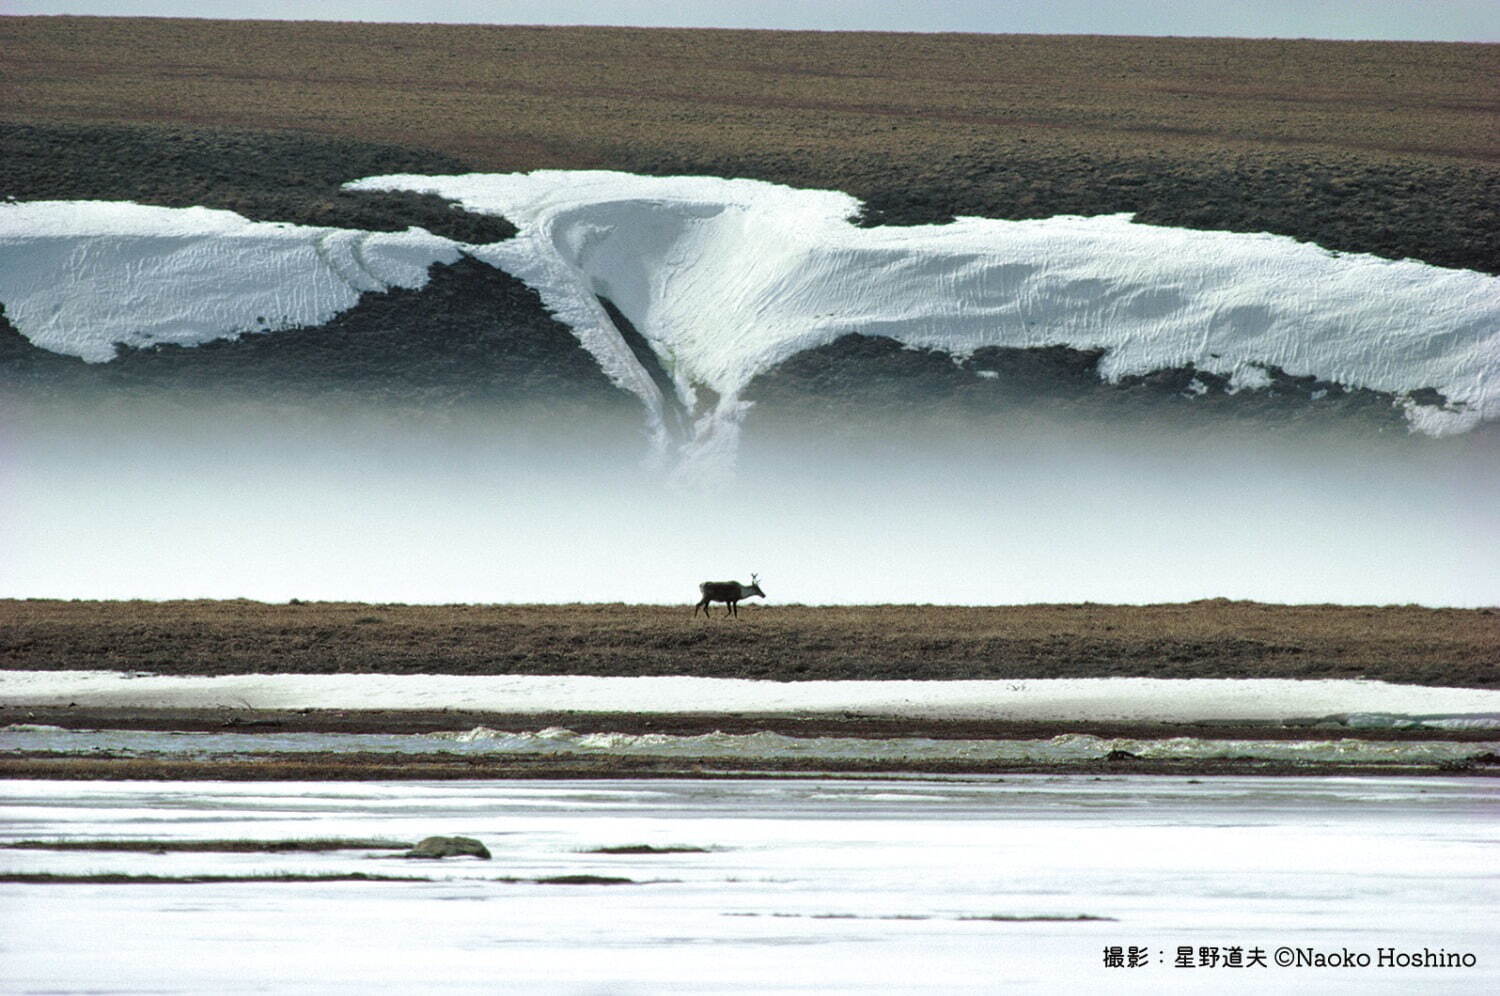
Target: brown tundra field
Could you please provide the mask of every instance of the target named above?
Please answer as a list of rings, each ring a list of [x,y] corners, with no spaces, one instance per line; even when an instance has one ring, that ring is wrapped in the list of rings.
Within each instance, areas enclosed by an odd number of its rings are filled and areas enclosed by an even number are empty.
[[[959,214],[1014,218],[1131,211],[1148,223],[1289,234],[1335,248],[1500,273],[1500,46],[1471,44],[414,25],[47,17],[0,17],[0,195],[24,199],[96,197],[230,208],[266,220],[375,226],[382,203],[338,192],[339,182],[375,172],[452,172],[582,168],[754,177],[802,187],[834,187],[864,198],[871,222],[937,221]],[[407,203],[388,225],[422,222]]]
[[[275,605],[245,600],[143,602],[0,600],[0,667],[46,670],[90,667],[169,674],[346,673],[681,675],[779,680],[1077,678],[1139,675],[1164,678],[1359,678],[1417,684],[1500,689],[1500,610],[1281,605],[1218,600],[1163,605],[837,606],[746,604],[738,618],[724,618],[721,605],[708,620],[690,615],[691,606],[604,604],[560,605],[382,605],[314,602]]]

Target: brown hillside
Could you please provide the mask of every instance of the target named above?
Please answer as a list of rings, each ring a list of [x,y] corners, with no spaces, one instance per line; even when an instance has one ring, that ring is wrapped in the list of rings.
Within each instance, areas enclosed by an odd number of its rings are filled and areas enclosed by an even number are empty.
[[[6,18],[0,28],[13,100],[9,114],[23,120],[177,122],[262,129],[288,128],[423,146],[456,154],[487,170],[610,164],[615,149],[680,150],[693,157],[739,154],[753,142],[816,160],[871,149],[904,157],[971,145],[981,133],[998,141],[1195,155],[1207,150],[1315,149],[1494,163],[1500,160],[1495,114],[1500,107],[1500,47],[1481,45],[1049,36],[927,35],[85,18]]]
[[[756,176],[802,186],[835,186],[868,199],[872,218],[901,222],[942,219],[956,212],[1003,217],[1133,210],[1148,222],[1290,233],[1334,247],[1500,270],[1500,46],[1402,43],[399,25],[96,18],[2,18],[0,62],[6,81],[4,118],[14,123],[280,132],[395,144],[432,151],[480,170],[596,167]],[[87,148],[49,151],[47,183],[31,175],[3,179],[11,196],[45,196],[59,169],[88,162]],[[226,157],[215,181],[231,189],[245,164]],[[300,180],[296,161],[287,160],[286,181]]]

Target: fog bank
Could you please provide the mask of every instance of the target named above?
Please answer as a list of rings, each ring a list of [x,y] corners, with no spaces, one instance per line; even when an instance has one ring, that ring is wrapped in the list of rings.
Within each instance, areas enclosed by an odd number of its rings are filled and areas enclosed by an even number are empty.
[[[1444,440],[1332,430],[1295,437],[1232,426],[1169,427],[997,417],[984,423],[867,424],[832,433],[781,431],[747,435],[731,483],[712,489],[683,488],[651,463],[642,427],[627,418],[574,423],[557,418],[237,405],[115,401],[104,404],[13,408],[0,423],[0,596],[87,598],[232,597],[389,602],[693,602],[698,581],[759,574],[771,603],[896,603],[1159,602],[1223,596],[1267,601],[1470,606],[1500,604],[1499,448],[1492,432]]]

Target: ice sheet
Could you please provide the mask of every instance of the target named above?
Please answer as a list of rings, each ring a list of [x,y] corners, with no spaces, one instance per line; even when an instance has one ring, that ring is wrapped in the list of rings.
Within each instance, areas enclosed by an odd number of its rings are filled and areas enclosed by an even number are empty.
[[[824,992],[1160,991],[1485,992],[1500,986],[1492,913],[1500,888],[1490,857],[1500,839],[1495,785],[1475,779],[1090,778],[1021,776],[997,780],[271,784],[0,782],[0,842],[28,839],[375,837],[410,840],[436,833],[477,836],[495,859],[414,863],[362,854],[122,854],[0,850],[0,870],[59,873],[220,874],[358,872],[435,877],[434,883],[249,883],[226,885],[0,885],[0,987],[8,991],[145,992]],[[1370,955],[1372,968],[1276,968],[1282,947]],[[1374,968],[1381,950],[1474,954],[1475,968]],[[629,877],[632,886],[554,886],[500,881],[577,874]],[[1230,948],[1261,951],[1264,967],[1203,967],[1209,948],[1222,960]],[[1141,948],[1148,961],[1137,969],[1105,967],[1107,947]],[[692,853],[605,855],[596,848],[635,845],[704,848]],[[1103,916],[1100,921],[986,919]],[[1195,968],[1175,967],[1184,947]]]

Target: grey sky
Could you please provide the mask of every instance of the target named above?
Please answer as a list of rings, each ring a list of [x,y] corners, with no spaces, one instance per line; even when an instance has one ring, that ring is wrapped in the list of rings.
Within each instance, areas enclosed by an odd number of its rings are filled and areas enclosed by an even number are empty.
[[[525,24],[612,24],[617,25],[803,29],[1270,37],[1500,42],[1500,4],[1492,0],[1069,0],[928,0],[924,4],[903,0],[515,0],[221,0],[0,0],[0,14],[60,14]]]

